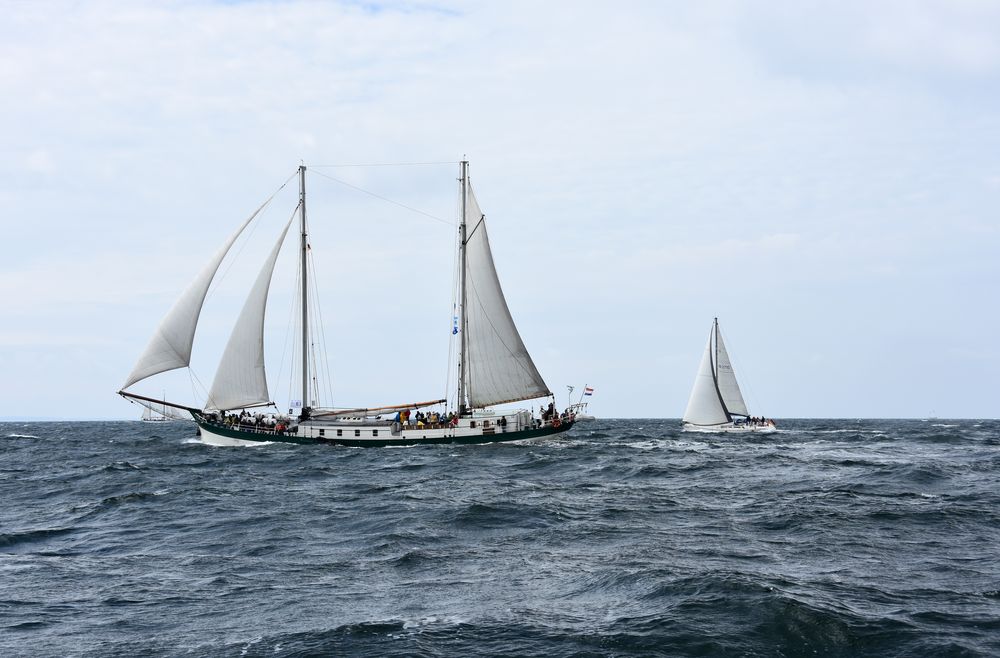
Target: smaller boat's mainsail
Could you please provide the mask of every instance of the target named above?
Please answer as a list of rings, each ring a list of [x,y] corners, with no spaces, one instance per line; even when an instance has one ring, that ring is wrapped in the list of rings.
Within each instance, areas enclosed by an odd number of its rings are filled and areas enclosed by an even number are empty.
[[[465,305],[466,320],[465,331],[467,359],[465,391],[471,408],[481,408],[493,405],[547,396],[551,394],[527,351],[512,318],[499,281],[492,256],[484,216],[470,188],[467,190],[465,220],[467,229],[465,274],[467,287]]]
[[[294,216],[286,225],[271,253],[261,270],[238,318],[224,352],[209,394],[206,409],[228,410],[266,403],[270,401],[265,372],[263,335],[266,306],[271,279],[278,255]]]
[[[712,355],[712,340],[711,335],[703,355],[687,407],[683,417],[683,422],[695,425],[719,425],[730,422],[731,418],[723,405],[721,397],[716,386]]]

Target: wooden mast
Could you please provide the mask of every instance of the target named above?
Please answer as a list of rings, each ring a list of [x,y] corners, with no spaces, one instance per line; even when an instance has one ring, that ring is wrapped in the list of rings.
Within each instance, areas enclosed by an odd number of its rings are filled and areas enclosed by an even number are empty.
[[[468,160],[463,160],[460,164],[461,198],[460,237],[460,274],[461,280],[459,328],[459,377],[457,391],[458,410],[459,416],[463,416],[467,413],[465,384],[467,373],[467,348],[466,337],[467,317],[466,304],[467,288],[466,265],[467,260],[466,247],[466,214],[468,175]]]
[[[307,273],[308,269],[308,238],[306,221],[305,164],[299,166],[300,190],[300,223],[301,245],[301,288],[302,324],[302,399],[301,416],[303,420],[307,418],[310,405],[309,394],[309,341]]]

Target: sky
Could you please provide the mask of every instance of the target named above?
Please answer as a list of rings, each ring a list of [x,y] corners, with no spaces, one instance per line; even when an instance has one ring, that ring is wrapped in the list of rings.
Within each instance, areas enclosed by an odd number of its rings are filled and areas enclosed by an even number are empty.
[[[857,2],[214,2],[12,2],[0,22],[0,223],[5,256],[0,262],[0,417],[136,418],[140,410],[115,395],[163,315],[227,236],[304,163],[309,167],[309,214],[327,357],[321,368],[336,405],[372,405],[437,398],[447,385],[458,161],[466,156],[511,312],[542,376],[563,406],[568,386],[593,385],[592,412],[605,417],[680,417],[714,318],[718,317],[752,413],[775,417],[999,417],[1000,379],[998,288],[1000,278],[1000,3],[973,0]],[[207,387],[256,268],[295,206],[294,182],[277,197],[205,307],[190,370],[143,382],[136,390],[198,404],[196,380]],[[268,373],[275,399],[286,400],[288,302],[295,285],[277,273],[269,306]],[[278,268],[294,277],[294,247],[285,247]],[[323,167],[375,163],[446,163],[390,167]]]

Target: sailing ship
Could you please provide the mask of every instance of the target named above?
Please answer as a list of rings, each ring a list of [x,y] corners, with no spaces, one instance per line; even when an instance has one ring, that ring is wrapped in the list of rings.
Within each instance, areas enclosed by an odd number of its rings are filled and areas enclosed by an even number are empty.
[[[734,432],[772,432],[776,430],[773,420],[767,421],[750,416],[739,386],[719,328],[718,318],[715,318],[683,419],[683,430],[689,431]]]
[[[127,390],[142,380],[170,370],[189,367],[195,333],[208,290],[223,260],[257,213],[248,218],[223,245],[165,316],[118,394],[145,407],[163,405],[188,412],[198,424],[203,442],[219,445],[247,445],[264,442],[327,443],[358,447],[458,443],[469,444],[514,441],[549,436],[571,429],[575,419],[571,412],[557,413],[552,395],[527,351],[511,315],[497,275],[488,237],[486,220],[469,183],[468,160],[460,163],[460,213],[457,238],[459,257],[456,311],[452,333],[458,342],[454,409],[424,413],[424,409],[448,404],[448,399],[365,408],[321,408],[310,338],[308,270],[309,243],[306,216],[306,165],[298,167],[299,195],[297,207],[263,265],[237,319],[204,404],[200,408],[153,399]],[[279,251],[296,216],[299,220],[301,315],[301,407],[298,416],[254,413],[260,407],[278,409],[269,394],[264,357],[264,322],[269,288]],[[494,411],[494,406],[552,397],[547,407],[540,403],[538,416],[531,410]]]
[[[142,413],[139,420],[143,422],[155,423],[179,420],[190,420],[190,416],[186,413],[180,410],[168,407],[162,399],[158,404],[152,403],[144,404]]]
[[[143,422],[167,422],[173,420],[173,419],[158,411],[154,411],[151,407],[144,407],[140,420]]]

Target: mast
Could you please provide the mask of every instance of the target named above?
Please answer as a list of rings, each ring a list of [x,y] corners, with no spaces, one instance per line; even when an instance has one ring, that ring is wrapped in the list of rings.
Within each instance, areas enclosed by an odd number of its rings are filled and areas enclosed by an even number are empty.
[[[466,414],[465,393],[465,384],[467,371],[466,352],[466,328],[467,322],[466,299],[467,290],[466,271],[466,217],[468,160],[464,160],[460,162],[461,202],[460,229],[460,291],[459,342],[459,377],[457,391],[458,412],[460,417]]]
[[[718,389],[717,380],[718,382],[718,322],[717,318],[713,318],[713,363],[712,361],[713,368],[713,372],[716,382],[716,388]]]
[[[309,340],[308,307],[307,266],[307,255],[308,247],[306,221],[305,164],[299,166],[300,190],[300,223],[301,245],[301,285],[302,297],[301,301],[302,311],[302,403],[301,417],[305,418],[309,415],[307,409],[310,405],[309,396]]]
[[[713,326],[712,339],[713,345],[711,370],[713,379],[713,383],[721,405],[728,421],[732,421],[732,417],[726,404],[719,386],[718,375],[718,340],[719,336],[718,319],[714,317]]]

